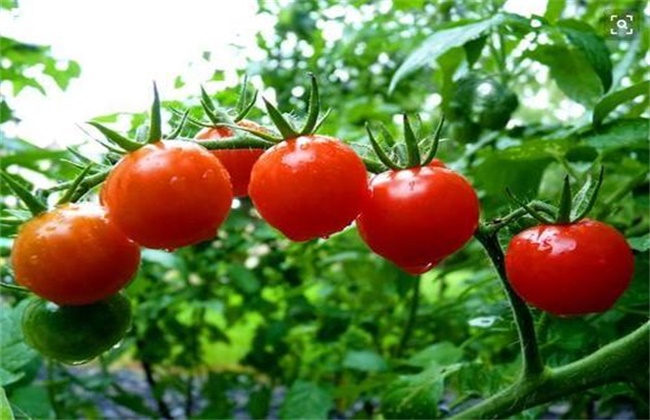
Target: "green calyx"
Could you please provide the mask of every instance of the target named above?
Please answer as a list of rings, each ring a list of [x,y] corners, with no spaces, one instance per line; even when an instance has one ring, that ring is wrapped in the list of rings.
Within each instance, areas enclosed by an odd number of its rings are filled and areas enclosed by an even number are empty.
[[[9,175],[4,169],[0,169],[0,177],[2,180],[17,197],[22,201],[33,216],[35,216],[47,210],[47,206],[45,202],[32,193],[13,176]]]
[[[383,139],[382,143],[379,142],[366,122],[366,129],[372,147],[379,161],[388,168],[394,170],[398,170],[428,165],[432,162],[436,155],[444,122],[444,115],[435,130],[433,136],[422,136],[419,130],[414,130],[408,116],[404,113],[403,120],[403,142],[397,142],[383,124],[380,126]],[[421,122],[419,126],[421,129]]]
[[[96,141],[113,153],[123,154],[137,150],[147,144],[155,143],[163,139],[172,139],[178,136],[188,118],[188,113],[183,114],[180,124],[174,129],[170,135],[166,136],[162,135],[161,105],[156,84],[154,82],[153,87],[153,95],[154,97],[150,111],[149,125],[146,128],[146,133],[141,140],[128,138],[95,121],[89,121],[88,124],[94,127],[104,135],[106,141],[96,140]]]
[[[572,194],[570,180],[568,175],[565,176],[559,203],[555,212],[546,212],[548,215],[543,214],[512,194],[511,190],[505,189],[511,199],[531,216],[543,224],[572,224],[584,218],[591,210],[595,204],[603,180],[604,168],[601,166],[598,176],[595,181],[591,175],[588,176],[586,181],[575,195]]]
[[[295,128],[293,124],[279,111],[277,107],[270,103],[266,98],[262,98],[269,117],[278,131],[279,135],[275,135],[244,127],[234,126],[228,126],[236,129],[248,132],[268,142],[276,143],[301,136],[315,133],[322,124],[329,114],[329,109],[321,117],[320,112],[321,105],[317,81],[315,77],[312,73],[307,73],[311,80],[311,84],[309,94],[307,101],[307,116],[303,125],[300,129]]]

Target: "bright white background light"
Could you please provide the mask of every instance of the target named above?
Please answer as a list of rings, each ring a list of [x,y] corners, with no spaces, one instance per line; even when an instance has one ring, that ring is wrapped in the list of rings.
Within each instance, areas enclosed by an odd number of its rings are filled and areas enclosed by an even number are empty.
[[[21,120],[9,134],[30,140],[41,146],[56,147],[85,142],[87,138],[76,125],[97,116],[119,112],[142,112],[149,107],[152,96],[151,84],[155,79],[163,99],[178,99],[188,94],[197,92],[199,84],[209,80],[216,69],[231,69],[244,66],[251,50],[255,49],[255,33],[265,25],[269,26],[268,18],[256,16],[257,6],[255,0],[200,0],[174,1],[130,0],[57,1],[21,0],[17,11],[0,13],[0,26],[4,35],[23,42],[51,45],[54,58],[75,60],[81,65],[82,73],[64,93],[54,86],[45,97],[32,89],[26,89],[10,103]],[[188,84],[186,90],[174,90],[174,80],[180,74]],[[206,50],[212,54],[209,62],[201,58]]]

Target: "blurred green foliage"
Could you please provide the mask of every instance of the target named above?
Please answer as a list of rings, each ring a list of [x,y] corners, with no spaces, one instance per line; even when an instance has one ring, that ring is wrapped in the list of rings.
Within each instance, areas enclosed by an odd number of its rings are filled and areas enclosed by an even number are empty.
[[[121,345],[83,372],[47,362],[46,377],[36,375],[44,361],[25,345],[15,323],[24,307],[22,295],[3,295],[0,378],[16,417],[99,417],[97,398],[107,398],[139,417],[229,418],[244,409],[253,418],[283,417],[437,417],[493,394],[515,379],[521,360],[513,320],[496,275],[475,240],[422,278],[411,277],[367,250],[353,227],[324,240],[291,244],[261,220],[248,200],[240,200],[214,240],[171,253],[145,250],[139,275],[126,290],[134,305],[134,325]],[[531,19],[501,12],[501,1],[358,1],[306,0],[302,1],[260,1],[259,12],[274,18],[275,27],[261,29],[256,39],[266,58],[239,70],[274,92],[281,110],[299,118],[304,111],[308,70],[318,75],[323,103],[333,112],[320,131],[348,140],[362,155],[370,153],[363,125],[368,121],[385,124],[390,132],[398,133],[395,117],[401,113],[420,113],[423,127],[431,131],[455,92],[456,81],[473,71],[496,78],[518,96],[519,105],[508,125],[500,130],[480,129],[471,144],[462,143],[448,124],[439,157],[471,180],[480,197],[485,221],[507,213],[513,207],[504,193],[506,186],[521,198],[557,199],[566,173],[579,183],[601,164],[607,171],[599,200],[591,215],[614,225],[627,236],[636,254],[636,272],[632,285],[613,309],[603,314],[574,318],[558,318],[535,312],[543,357],[553,367],[587,355],[638,326],[648,316],[648,85],[647,74],[648,28],[631,40],[603,39],[608,9],[632,10],[642,17],[643,2],[608,2],[550,1],[545,14]],[[521,414],[530,419],[552,412],[567,418],[612,417],[627,409],[640,418],[648,418],[648,373],[640,371],[634,385],[606,385]],[[48,48],[25,45],[2,37],[3,54],[11,60],[11,72],[2,76],[13,84],[13,95],[37,82],[24,76],[25,68],[44,62],[43,72],[64,88],[80,69],[72,63],[53,73]],[[38,149],[22,139],[3,139],[2,164],[36,172],[53,180],[67,180],[75,170],[60,159],[75,159],[68,152]],[[11,272],[6,263],[20,210],[8,197],[3,198],[2,280],[11,283]],[[114,377],[121,368],[143,371],[150,394],[125,390]],[[200,119],[198,96],[165,106],[189,109]],[[237,91],[211,92],[223,106],[235,105]],[[503,241],[534,221],[526,219],[503,234]],[[133,115],[131,135],[145,121],[145,115]],[[11,118],[11,109],[2,101],[2,123]],[[244,392],[248,401],[242,406],[231,392]],[[256,109],[251,118],[269,123]],[[284,392],[279,410],[276,390]],[[189,127],[183,134],[192,136],[197,128]],[[101,119],[114,122],[118,114]],[[7,407],[0,398],[0,414]]]

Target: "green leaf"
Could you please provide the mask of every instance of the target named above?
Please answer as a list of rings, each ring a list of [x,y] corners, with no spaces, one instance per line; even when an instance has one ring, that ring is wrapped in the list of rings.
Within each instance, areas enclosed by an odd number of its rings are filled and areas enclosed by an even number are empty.
[[[249,398],[247,406],[247,410],[250,416],[255,419],[269,418],[269,411],[271,407],[272,393],[272,387],[261,384],[260,388],[251,392]]]
[[[296,419],[300,418],[309,419],[324,419],[328,418],[328,412],[333,406],[332,394],[312,382],[298,380],[291,386],[286,395],[281,407],[280,414],[280,419]]]
[[[8,106],[4,98],[0,98],[0,124],[13,119],[14,118],[12,109]]]
[[[13,391],[10,396],[9,399],[12,405],[18,408],[32,418],[37,419],[41,419],[52,418],[52,409],[46,388],[42,386],[37,386],[32,386],[22,387]]]
[[[603,125],[598,129],[591,130],[582,136],[582,142],[601,151],[610,151],[622,148],[636,148],[647,149],[648,145],[648,133],[650,126],[650,120],[642,118],[637,119],[619,120]]]
[[[49,173],[51,169],[45,171],[40,167],[39,162],[45,160],[59,161],[67,156],[67,152],[63,150],[55,150],[40,148],[32,145],[22,140],[5,136],[4,135],[2,147],[3,149],[3,154],[0,160],[0,167],[5,168],[11,165],[16,165],[31,169],[37,172],[45,173]]]
[[[393,91],[397,84],[407,76],[428,64],[432,64],[443,54],[453,48],[461,46],[484,35],[490,30],[506,22],[508,15],[502,14],[497,14],[487,19],[475,21],[466,21],[456,22],[453,27],[447,27],[437,31],[429,37],[417,48],[410,54],[397,70],[390,83],[389,92]]]
[[[254,294],[260,290],[262,285],[258,278],[249,270],[244,267],[240,265],[231,265],[229,272],[231,280],[234,286],[244,294],[249,295]]]
[[[587,60],[600,79],[603,87],[603,92],[607,92],[610,88],[612,84],[612,63],[610,57],[610,53],[604,41],[594,30],[591,26],[583,22],[575,20],[564,20],[556,23],[556,25],[567,37],[571,44],[583,52]]]
[[[548,0],[547,7],[544,16],[549,22],[554,22],[561,17],[561,16],[566,4],[565,0]]]
[[[502,159],[517,161],[526,160],[532,160],[564,155],[569,149],[571,143],[567,140],[558,140],[538,139],[536,140],[526,140],[520,145],[506,148],[497,152],[498,157]]]
[[[463,45],[467,59],[468,64],[470,68],[473,66],[480,57],[487,40],[487,36],[482,36],[478,38],[468,42]]]
[[[635,98],[641,95],[647,95],[650,88],[650,81],[647,80],[609,94],[603,97],[596,105],[593,112],[592,122],[595,127],[600,126],[602,122],[610,112],[614,110],[618,106]]]
[[[505,159],[493,154],[477,167],[474,178],[477,186],[483,188],[489,193],[500,197],[505,200],[505,191],[507,187],[517,196],[526,199],[536,196],[539,186],[544,168],[551,162],[550,158],[530,160],[513,160]]]
[[[424,368],[428,368],[433,365],[444,366],[456,363],[460,360],[463,354],[463,351],[450,342],[444,341],[445,342],[436,343],[418,352],[409,358],[408,362],[410,365],[417,366]]]
[[[0,355],[0,368],[2,373],[0,376],[1,381],[0,386],[6,386],[20,379],[24,374],[23,369],[27,365],[36,357],[37,353],[24,342],[21,326],[22,314],[30,299],[25,299],[15,307],[11,308],[4,306],[0,312]]]
[[[382,397],[381,404],[381,410],[385,418],[406,419],[417,419],[438,418],[438,404],[441,399],[444,388],[444,377],[439,366],[435,366],[426,370],[419,374],[402,376],[388,385],[386,391]]]
[[[0,420],[15,420],[8,400],[5,392],[4,388],[0,387]]]
[[[373,351],[348,351],[345,356],[343,362],[343,366],[346,368],[357,370],[364,372],[378,372],[386,370],[387,366],[386,362],[380,355]]]
[[[603,89],[601,81],[583,52],[578,49],[555,45],[538,45],[536,49],[526,54],[527,57],[537,61],[549,67],[551,76],[555,81],[559,88],[570,98],[584,105],[591,106],[602,93]]]
[[[645,252],[650,250],[650,233],[639,237],[627,238],[628,243],[633,250],[640,252]]]

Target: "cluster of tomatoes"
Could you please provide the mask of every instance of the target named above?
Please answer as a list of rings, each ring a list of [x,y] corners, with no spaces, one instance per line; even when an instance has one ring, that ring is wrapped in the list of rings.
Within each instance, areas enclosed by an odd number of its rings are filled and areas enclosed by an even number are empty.
[[[434,157],[438,138],[424,158],[405,116],[405,135],[409,157],[407,163],[390,160],[369,134],[379,158],[388,169],[371,177],[362,158],[348,145],[336,138],[314,134],[318,110],[312,108],[304,129],[296,130],[268,103],[269,112],[283,137],[272,139],[270,131],[242,118],[234,125],[205,126],[192,141],[156,139],[127,152],[109,173],[100,191],[100,203],[63,204],[24,223],[14,243],[11,257],[16,281],[44,299],[31,305],[24,316],[28,341],[43,353],[68,362],[91,358],[106,350],[122,337],[130,322],[130,304],[120,292],[139,269],[140,247],[171,250],[213,238],[228,214],[234,197],[249,196],[261,217],[291,240],[302,241],[328,237],[355,222],[362,239],[372,250],[410,274],[425,273],[469,241],[479,224],[479,200],[469,181]],[[596,226],[613,250],[606,254],[589,245],[597,222],[584,221],[559,227],[543,227],[543,231],[525,232],[513,240],[505,261],[514,288],[527,302],[554,313],[569,314],[606,310],[627,286],[632,270],[631,252],[618,232],[612,228]],[[234,139],[234,128],[257,134],[269,141],[265,147],[207,150],[202,142]],[[82,324],[95,315],[113,329],[85,331]],[[565,305],[556,293],[563,297],[586,292],[585,305]],[[568,257],[577,246],[596,262]],[[588,271],[594,280],[578,281],[589,264],[596,268]],[[86,348],[82,355],[69,348]],[[554,289],[547,287],[550,282],[558,286]]]

